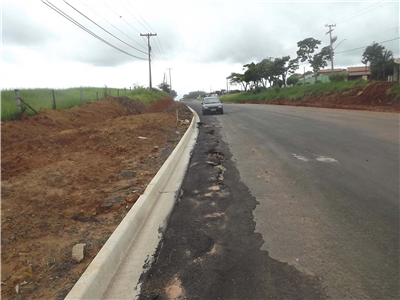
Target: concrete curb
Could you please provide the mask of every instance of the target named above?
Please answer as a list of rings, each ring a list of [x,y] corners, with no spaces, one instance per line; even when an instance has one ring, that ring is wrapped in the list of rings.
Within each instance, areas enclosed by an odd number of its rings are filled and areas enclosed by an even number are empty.
[[[196,112],[189,107],[193,114],[192,122],[176,147],[134,205],[104,245],[75,285],[65,299],[132,299],[137,298],[140,293],[140,286],[139,279],[149,265],[161,239],[181,187],[198,134],[197,124],[200,120]]]

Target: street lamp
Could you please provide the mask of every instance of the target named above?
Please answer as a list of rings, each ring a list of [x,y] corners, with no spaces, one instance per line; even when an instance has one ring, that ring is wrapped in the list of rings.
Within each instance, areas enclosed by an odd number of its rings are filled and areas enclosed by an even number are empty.
[[[335,50],[342,42],[347,40],[348,39],[344,39],[332,50]]]

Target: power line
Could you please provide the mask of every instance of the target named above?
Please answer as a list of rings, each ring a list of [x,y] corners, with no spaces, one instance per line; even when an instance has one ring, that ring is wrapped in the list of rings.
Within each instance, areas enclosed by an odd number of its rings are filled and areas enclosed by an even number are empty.
[[[151,32],[151,31],[155,32],[156,31],[152,29],[147,23],[139,14],[137,11],[136,11],[140,17],[149,27],[147,27],[140,22],[140,20],[139,20],[135,17],[132,15],[139,24],[148,31]],[[134,9],[133,5],[129,2],[127,3]]]
[[[122,17],[122,16],[113,10],[107,3],[103,1],[103,4],[107,6],[114,14],[118,16],[118,18],[122,19],[125,23],[133,29],[140,34],[140,31],[138,30],[129,23],[123,18]],[[146,42],[145,38],[143,38],[145,43],[146,43]]]
[[[48,0],[47,3],[42,0],[41,0],[43,3],[49,7],[68,20],[83,30],[99,40],[113,48],[127,55],[138,59],[145,60],[147,59],[143,58],[134,55],[127,52],[108,42],[93,32],[91,31],[81,24],[65,13],[60,9],[50,2]]]
[[[112,36],[121,42],[130,47],[144,54],[147,54],[147,52],[145,52],[127,43],[116,36],[92,20],[88,17],[73,6],[66,1],[64,0],[64,2],[80,14],[94,24]]]
[[[369,46],[365,46],[361,47],[352,49],[339,52],[334,53],[337,54],[353,51],[361,49],[364,49],[368,47]],[[381,44],[396,40],[400,39],[400,37],[396,38],[388,40],[382,42],[378,42],[377,44]]]
[[[357,11],[358,12],[354,12],[346,16],[342,17],[341,17],[338,19],[332,22],[332,23],[336,23],[340,22],[344,19],[346,19],[353,16],[354,15],[360,14],[359,13],[371,8],[374,6],[381,4],[383,3],[381,2],[377,2],[379,3],[375,3],[369,6]]]
[[[396,29],[396,33],[397,33],[397,29],[400,27],[395,27],[387,30],[372,34],[373,35],[364,36],[359,38],[353,39],[347,39],[353,41],[354,41],[366,38],[373,36],[375,36],[379,34],[385,33],[394,30],[392,29]]]
[[[139,45],[141,47],[145,49],[146,49],[145,47],[134,40],[119,29],[110,22],[95,11],[87,5],[84,2],[84,5],[88,8],[94,13],[100,17],[110,25],[117,30],[122,34],[131,40],[135,43]]]
[[[341,18],[339,22],[335,22],[338,23],[343,23],[356,18],[364,15],[377,10],[384,7],[396,2],[398,1],[394,1],[392,2],[383,2],[378,3],[376,4],[381,5],[376,8],[368,10],[360,14],[359,14],[361,11],[357,13],[356,13],[354,17],[352,16],[347,17],[349,18]]]
[[[360,16],[379,9],[386,6],[396,2],[398,1],[385,2],[387,1],[381,1],[383,2],[375,3],[358,11],[346,16],[342,17],[331,23],[343,23],[349,20],[351,20],[347,18],[353,17],[351,16],[358,15],[353,18],[356,18]],[[318,27],[320,28],[307,35],[307,37],[308,37],[320,31],[324,28],[324,26]],[[283,50],[285,52],[292,49],[297,47],[297,43],[296,46],[291,47]],[[371,10],[372,6],[373,7],[378,5],[382,5],[379,7],[375,8]],[[367,11],[365,13],[365,10],[369,10]]]
[[[150,32],[152,32],[150,31],[156,32],[146,21],[140,14],[137,10],[135,10],[138,15],[148,27],[147,27],[139,20],[132,14],[130,13],[128,9],[127,10],[127,11],[131,16],[135,18],[135,20],[147,30]],[[157,34],[156,39],[156,46],[162,57],[165,61],[168,60],[166,55],[165,54],[164,49],[158,36]],[[134,9],[136,8],[127,0],[125,1]],[[160,47],[157,46],[160,45]],[[123,6],[122,3],[121,5]]]

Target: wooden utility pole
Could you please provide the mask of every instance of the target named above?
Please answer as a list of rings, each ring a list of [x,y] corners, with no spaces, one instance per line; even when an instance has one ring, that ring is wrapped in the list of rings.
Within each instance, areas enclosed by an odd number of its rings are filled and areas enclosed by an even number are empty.
[[[156,33],[152,34],[153,33],[148,33],[146,34],[140,34],[140,36],[146,36],[148,40],[148,51],[149,69],[149,87],[151,90],[152,86],[151,69],[151,54],[150,37],[153,36],[157,36],[157,34]]]
[[[336,24],[326,24],[325,27],[329,27],[329,31],[325,34],[330,34],[330,52],[331,68],[331,72],[333,75],[334,71],[333,54],[333,44],[336,40],[336,38],[332,39],[332,34],[331,34],[333,30],[332,27],[336,27]]]
[[[21,112],[21,103],[19,94],[19,90],[18,89],[14,89],[15,97],[15,99],[17,110],[20,114]]]
[[[171,73],[171,69],[174,69],[172,68],[167,68],[168,71],[169,69],[169,74],[170,88],[170,92],[172,96],[172,84]]]
[[[52,93],[53,103],[53,108],[55,111],[56,107],[55,93],[54,89],[52,89]]]

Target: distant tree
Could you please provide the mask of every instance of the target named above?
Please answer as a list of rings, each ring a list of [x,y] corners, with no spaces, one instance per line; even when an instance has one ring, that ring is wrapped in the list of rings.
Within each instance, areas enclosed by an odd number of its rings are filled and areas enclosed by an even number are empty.
[[[171,90],[171,96],[174,100],[175,96],[176,98],[178,94],[177,93],[175,90]]]
[[[318,50],[318,44],[319,46],[322,42],[313,38],[307,38],[303,40],[298,42],[297,45],[299,48],[298,52],[297,50],[297,55],[301,62],[308,61],[309,61],[309,63],[313,56],[312,55],[317,48]]]
[[[243,65],[243,69],[245,70],[243,80],[247,83],[251,85],[251,89],[253,87],[257,88],[262,78],[260,73],[258,64],[256,64],[252,62],[253,63]]]
[[[365,50],[363,54],[363,58],[361,62],[364,64],[370,64],[371,74],[372,79],[382,80],[386,80],[386,76],[393,74],[394,60],[392,51],[385,50],[385,47],[374,42],[371,46],[368,46]]]
[[[170,89],[170,85],[165,82],[163,82],[159,84],[158,87],[161,90],[169,94],[170,94],[171,90]]]
[[[261,79],[261,81],[264,87],[266,87],[266,82],[268,81],[271,87],[273,81],[274,73],[274,63],[271,59],[267,58],[268,59],[264,59],[259,63],[258,64],[258,69]]]
[[[287,80],[287,84],[290,85],[295,86],[299,80],[299,77],[296,75],[291,75]]]
[[[184,95],[183,98],[183,99],[187,100],[188,99],[197,99],[199,96],[202,97],[207,93],[203,91],[191,91],[193,92],[189,92],[189,93]]]
[[[318,72],[321,68],[322,69],[327,66],[327,60],[331,59],[330,58],[330,47],[328,46],[325,47],[321,49],[321,51],[313,56],[310,61],[311,66],[313,69],[314,74],[315,78],[315,83],[317,83]]]
[[[242,85],[244,90],[247,91],[248,83],[247,84],[244,80],[244,74],[236,73],[231,73],[230,77],[229,75],[228,77],[230,84],[234,85],[236,84],[240,84]]]

